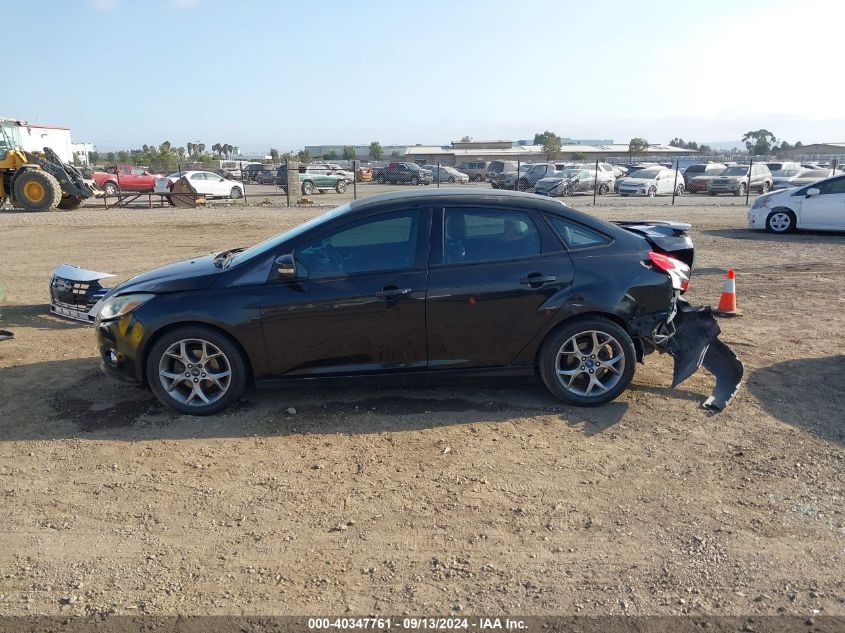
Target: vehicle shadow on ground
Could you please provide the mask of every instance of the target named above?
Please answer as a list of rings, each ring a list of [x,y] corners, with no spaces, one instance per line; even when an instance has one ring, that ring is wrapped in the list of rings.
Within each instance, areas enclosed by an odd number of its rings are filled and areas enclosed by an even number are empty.
[[[249,390],[242,400],[221,414],[202,418],[177,414],[159,404],[148,390],[107,378],[99,370],[97,358],[47,362],[0,368],[0,441],[82,438],[132,441],[162,439],[269,436],[304,434],[361,434],[409,431],[467,424],[512,424],[515,419],[550,415],[590,436],[602,433],[623,420],[629,404],[622,400],[594,408],[568,407],[553,398],[542,385],[531,379],[507,379],[469,380],[434,386],[399,388],[374,384],[301,389],[292,386],[275,389]],[[667,395],[701,398],[695,394],[666,390]]]
[[[818,245],[824,244],[833,245],[842,244],[845,232],[824,232],[802,231],[781,235],[745,228],[735,228],[733,229],[710,229],[702,230],[700,234],[727,239],[746,240],[761,242],[769,242],[784,243],[795,242],[799,243],[806,242]]]
[[[770,415],[792,426],[802,429],[828,441],[845,444],[845,426],[843,414],[845,407],[845,354],[827,357],[794,359],[778,363],[756,370],[748,377],[747,388]]]
[[[59,317],[51,313],[49,304],[17,305],[2,304],[0,308],[0,327],[15,328],[54,329],[52,330],[74,329],[82,327],[90,327],[90,324]]]

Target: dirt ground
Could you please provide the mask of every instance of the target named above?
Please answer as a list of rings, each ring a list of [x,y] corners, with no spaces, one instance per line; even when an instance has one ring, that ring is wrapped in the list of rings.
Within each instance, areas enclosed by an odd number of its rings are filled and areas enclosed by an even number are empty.
[[[693,223],[698,260],[689,295],[694,304],[717,302],[727,267],[737,269],[738,298],[745,317],[721,322],[724,338],[746,363],[746,381],[734,402],[720,415],[700,409],[714,382],[703,370],[675,391],[669,388],[672,364],[667,357],[648,356],[625,395],[596,410],[561,406],[537,384],[496,381],[414,389],[365,388],[251,391],[233,411],[207,419],[182,418],[164,409],[144,390],[107,379],[98,371],[92,328],[48,316],[48,275],[62,261],[115,273],[119,280],[168,261],[255,242],[317,214],[319,210],[224,204],[198,210],[103,210],[95,205],[75,212],[46,214],[0,213],[0,283],[6,288],[0,325],[17,336],[0,347],[0,614],[475,614],[845,614],[845,514],[843,475],[845,471],[845,235],[774,236],[747,231],[745,205],[735,199],[683,198],[674,209],[667,200],[573,199],[573,205],[606,218],[676,219]]]

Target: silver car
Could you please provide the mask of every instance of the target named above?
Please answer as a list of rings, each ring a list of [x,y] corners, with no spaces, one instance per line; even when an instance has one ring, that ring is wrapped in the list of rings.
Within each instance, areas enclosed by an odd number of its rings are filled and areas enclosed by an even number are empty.
[[[430,170],[432,173],[434,183],[467,183],[470,181],[470,177],[466,174],[459,171],[453,167],[449,166],[425,165],[424,169]]]

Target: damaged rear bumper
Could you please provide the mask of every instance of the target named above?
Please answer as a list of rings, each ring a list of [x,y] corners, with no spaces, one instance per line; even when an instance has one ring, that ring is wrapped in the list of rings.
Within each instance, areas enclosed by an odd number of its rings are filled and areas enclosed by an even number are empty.
[[[734,352],[718,338],[721,331],[710,307],[694,307],[681,298],[676,301],[676,311],[673,318],[654,331],[652,335],[647,341],[653,348],[671,355],[675,360],[672,387],[676,387],[693,374],[702,366],[715,377],[716,383],[712,395],[702,404],[706,408],[716,411],[722,411],[738,391],[744,374],[744,366]]]

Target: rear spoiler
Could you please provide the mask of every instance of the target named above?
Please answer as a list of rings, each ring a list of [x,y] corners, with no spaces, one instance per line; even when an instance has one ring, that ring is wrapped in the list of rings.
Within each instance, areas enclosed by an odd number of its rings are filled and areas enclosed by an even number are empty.
[[[673,221],[662,220],[654,221],[644,221],[624,220],[622,221],[612,221],[612,223],[644,238],[657,250],[681,260],[692,268],[694,261],[694,249],[692,241],[687,232],[692,228],[691,224]]]

